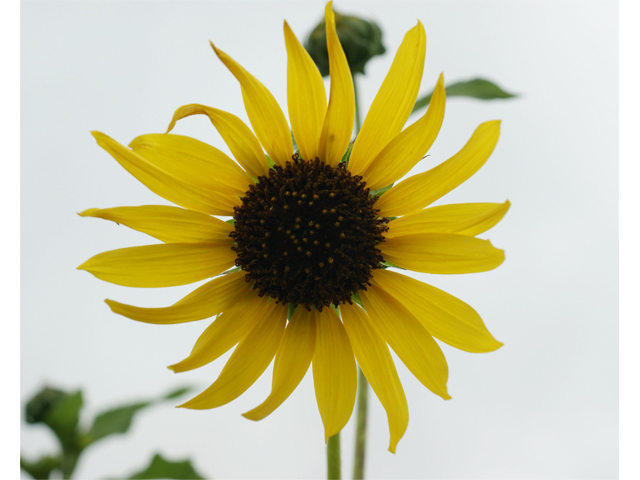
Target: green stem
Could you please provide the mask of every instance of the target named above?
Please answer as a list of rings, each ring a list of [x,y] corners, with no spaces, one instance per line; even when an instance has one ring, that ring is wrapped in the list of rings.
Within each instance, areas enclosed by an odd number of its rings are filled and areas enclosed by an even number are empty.
[[[337,479],[341,479],[341,468],[340,445],[340,433],[338,433],[328,439],[327,452],[327,478],[330,480]]]
[[[365,452],[366,446],[367,409],[368,395],[368,382],[362,371],[358,368],[358,400],[357,407],[355,457],[354,460],[353,479],[356,480],[364,479]]]
[[[359,367],[358,369],[358,394],[356,428],[356,438],[354,460],[353,479],[364,479],[365,452],[366,448],[366,438],[368,391],[368,381]],[[357,84],[355,75],[353,76],[355,107],[355,133],[358,134],[362,125],[359,108]]]
[[[356,78],[354,73],[353,78],[354,91],[355,109],[355,134],[357,135],[359,133],[362,124],[360,114],[358,98],[358,94]]]

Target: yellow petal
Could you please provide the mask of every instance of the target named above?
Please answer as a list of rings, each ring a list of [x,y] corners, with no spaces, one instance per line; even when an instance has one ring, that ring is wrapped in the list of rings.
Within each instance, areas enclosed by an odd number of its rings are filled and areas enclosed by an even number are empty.
[[[179,406],[191,409],[206,409],[215,408],[230,402],[246,391],[262,374],[267,368],[276,353],[281,341],[285,327],[287,312],[286,307],[270,302],[255,328],[239,343],[215,382],[207,389],[192,399]]]
[[[306,374],[314,354],[316,338],[316,323],[315,314],[301,307],[296,310],[286,327],[283,339],[275,358],[271,393],[263,403],[250,411],[243,414],[245,418],[256,421],[264,418],[270,414],[284,402],[295,389]]]
[[[505,204],[489,203],[471,203],[446,205],[428,208],[417,213],[399,218],[387,224],[390,230],[384,234],[386,238],[404,235],[427,233],[451,233],[470,236],[475,236],[488,230],[494,226],[503,218],[510,206],[510,202],[506,200]]]
[[[349,144],[353,133],[355,113],[355,100],[354,87],[350,69],[336,31],[335,22],[335,16],[332,10],[332,1],[325,6],[325,15],[326,33],[330,75],[331,82],[329,103],[319,143],[319,157],[327,164],[335,167],[339,163]]]
[[[361,299],[372,324],[379,334],[391,347],[407,367],[422,384],[434,393],[446,400],[451,398],[447,391],[448,368],[445,357],[440,348],[430,334],[411,313],[400,303],[382,289],[376,286],[372,286],[366,291],[360,291]]]
[[[361,175],[378,154],[403,128],[414,106],[422,78],[426,49],[426,35],[422,25],[419,21],[416,26],[407,32],[397,52],[389,71],[368,112],[354,145],[349,164],[349,170],[355,175]]]
[[[384,147],[369,166],[363,175],[368,187],[372,190],[382,188],[395,182],[405,175],[423,158],[434,142],[440,130],[444,116],[446,95],[444,85],[444,78],[441,73],[434,91],[428,110],[420,119],[400,133]]]
[[[181,107],[176,110],[166,133],[170,132],[174,127],[177,121],[188,116],[199,114],[207,115],[227,145],[238,162],[255,180],[260,176],[268,174],[268,164],[261,146],[254,134],[237,116],[221,110],[197,104],[190,104]]]
[[[504,261],[504,251],[493,247],[489,240],[482,240],[474,237],[452,234],[427,233],[401,236],[390,238],[378,246],[386,260],[400,267],[407,269],[425,273],[442,274],[457,274],[482,272],[494,269]]]
[[[476,353],[489,352],[500,348],[503,344],[495,339],[487,329],[478,313],[469,305],[455,297],[443,291],[408,276],[387,270],[374,270],[372,282],[378,286],[405,306],[435,338],[456,348],[469,352]]]
[[[133,306],[106,299],[106,302],[114,313],[119,314],[131,319],[145,323],[158,324],[175,324],[201,320],[215,316],[231,307],[245,296],[251,287],[245,280],[245,272],[242,271],[219,276],[201,286],[170,307],[148,308]]]
[[[353,353],[349,339],[343,325],[335,313],[329,308],[324,308],[322,312],[316,312],[317,320],[317,336],[315,352],[313,359],[313,374],[316,399],[324,426],[325,440],[341,431],[351,416],[355,402],[357,386],[357,372]]]
[[[149,205],[136,207],[119,207],[103,209],[92,208],[78,214],[83,217],[93,217],[109,220],[147,234],[166,243],[197,242],[228,242],[230,247],[234,241],[228,236],[233,230],[233,226],[214,217],[197,212],[169,206]]]
[[[211,43],[212,47],[219,58],[236,78],[240,83],[246,111],[256,136],[270,157],[277,165],[284,166],[287,161],[291,161],[293,150],[291,135],[285,116],[273,96],[268,89],[234,60],[224,52],[218,49]]]
[[[77,268],[91,273],[99,279],[123,286],[153,288],[183,285],[196,282],[219,274],[234,265],[236,254],[231,249],[229,242],[191,243],[173,243],[124,248],[101,253],[89,259]]]
[[[100,132],[93,131],[92,135],[96,138],[98,144],[123,166],[126,170],[153,192],[173,203],[189,209],[212,215],[233,216],[233,206],[240,206],[240,201],[238,197],[222,194],[209,189],[203,189],[169,173]]]
[[[387,413],[390,432],[390,440],[389,451],[395,453],[396,445],[405,433],[408,423],[408,408],[405,395],[396,370],[393,360],[386,344],[374,329],[366,313],[359,306],[346,304],[340,306],[344,325],[355,354],[358,364]]]
[[[384,194],[376,204],[376,208],[380,208],[380,215],[388,217],[406,215],[415,213],[437,200],[461,184],[473,175],[489,158],[497,143],[500,131],[500,121],[489,121],[480,125],[465,146],[455,155],[441,164],[426,172],[415,175],[403,181]]]
[[[189,137],[185,136],[169,134],[147,134],[135,138],[129,145],[133,151],[167,173],[189,184],[228,195],[237,196],[243,196],[253,182],[249,175],[236,163],[224,153],[212,146]]]
[[[288,59],[287,70],[287,91],[289,116],[293,133],[302,158],[306,160],[314,160],[318,155],[318,145],[327,107],[326,94],[321,74],[305,48],[301,44],[285,20],[284,31]]]
[[[216,318],[201,335],[196,342],[189,356],[180,362],[167,367],[176,373],[195,369],[207,364],[218,358],[247,336],[257,324],[267,306],[267,298],[257,296],[257,291],[252,290],[235,304]]]

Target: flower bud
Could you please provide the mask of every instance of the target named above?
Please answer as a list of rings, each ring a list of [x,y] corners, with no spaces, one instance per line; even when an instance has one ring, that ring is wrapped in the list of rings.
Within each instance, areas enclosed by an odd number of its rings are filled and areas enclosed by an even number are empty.
[[[353,16],[340,14],[334,11],[335,15],[337,33],[352,73],[364,73],[364,68],[367,62],[373,57],[385,53],[385,48],[382,43],[382,32],[376,23]],[[314,61],[323,77],[329,75],[329,64],[326,40],[325,22],[321,21],[310,34],[305,43],[305,47]]]

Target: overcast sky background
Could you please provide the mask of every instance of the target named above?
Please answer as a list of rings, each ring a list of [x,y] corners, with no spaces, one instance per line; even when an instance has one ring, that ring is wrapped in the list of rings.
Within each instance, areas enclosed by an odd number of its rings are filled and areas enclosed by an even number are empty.
[[[366,474],[368,478],[616,478],[618,473],[618,67],[616,2],[531,2],[527,1],[367,2],[336,1],[334,9],[378,21],[388,53],[369,62],[366,78],[358,78],[362,110],[367,111],[404,35],[420,18],[427,32],[427,55],[421,92],[430,91],[443,71],[447,83],[482,76],[522,96],[516,100],[485,102],[457,97],[449,100],[442,130],[428,157],[411,172],[425,171],[460,150],[479,122],[502,119],[502,136],[492,157],[474,177],[437,203],[512,201],[511,210],[499,225],[482,236],[506,251],[507,262],[492,272],[460,276],[414,275],[462,299],[474,307],[504,348],[489,354],[470,354],[442,345],[450,366],[449,391],[453,399],[445,402],[428,391],[396,360],[410,408],[410,424],[394,455],[389,453],[386,414],[375,396],[371,394]],[[184,358],[208,321],[172,326],[149,326],[112,314],[102,300],[106,298],[143,306],[168,306],[195,286],[143,290],[110,285],[74,268],[104,250],[155,243],[152,238],[107,221],[79,218],[75,213],[91,207],[167,204],[123,170],[88,133],[97,129],[125,144],[140,134],[164,132],[176,107],[193,102],[228,110],[246,120],[238,83],[209,49],[209,38],[267,85],[286,113],[286,56],[281,22],[286,19],[300,39],[322,18],[324,1],[256,2],[21,2],[21,399],[26,400],[45,384],[85,392],[85,420],[104,408],[156,396],[185,384],[202,390],[214,381],[228,356],[193,372],[175,375],[164,367]],[[171,459],[192,458],[197,469],[211,478],[321,478],[326,475],[324,441],[310,372],[289,399],[271,416],[256,424],[239,415],[260,403],[270,392],[271,367],[249,391],[227,406],[208,411],[177,410],[169,403],[141,412],[127,437],[110,437],[86,452],[76,471],[76,478],[124,477],[145,465],[156,450]],[[21,450],[30,459],[55,449],[55,441],[46,429],[22,425]],[[173,133],[192,136],[228,151],[206,117],[182,119]],[[343,430],[343,475],[351,477],[355,418]]]

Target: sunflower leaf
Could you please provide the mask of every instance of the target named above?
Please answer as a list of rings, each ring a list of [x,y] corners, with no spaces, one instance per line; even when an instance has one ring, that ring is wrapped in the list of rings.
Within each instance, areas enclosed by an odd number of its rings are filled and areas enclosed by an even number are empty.
[[[477,78],[467,81],[457,82],[445,87],[445,90],[448,97],[455,96],[461,96],[475,98],[483,100],[504,99],[517,97],[517,95],[507,92],[493,82],[481,78]],[[419,98],[416,102],[412,112],[414,112],[429,105],[433,92],[431,92]]]
[[[20,468],[36,479],[49,479],[53,470],[60,470],[60,459],[61,458],[47,455],[42,457],[36,461],[29,461],[20,456]]]
[[[42,423],[48,426],[54,433],[59,440],[64,451],[76,451],[78,446],[78,436],[77,429],[80,413],[83,403],[82,391],[69,393],[49,387],[45,387],[32,398],[26,405],[26,419],[27,423]]]
[[[134,417],[137,412],[147,407],[160,402],[173,399],[182,395],[191,389],[189,388],[181,388],[163,396],[157,399],[131,404],[104,411],[96,416],[92,425],[88,432],[84,435],[83,442],[84,446],[87,446],[110,435],[126,433],[130,427]]]
[[[187,460],[174,462],[166,459],[161,454],[155,454],[149,465],[146,469],[132,475],[126,478],[133,480],[136,479],[204,479],[204,477],[197,473],[191,463],[191,460]]]

